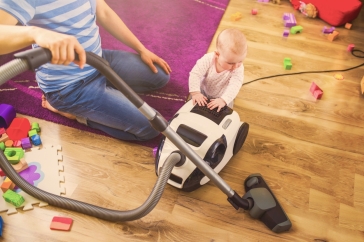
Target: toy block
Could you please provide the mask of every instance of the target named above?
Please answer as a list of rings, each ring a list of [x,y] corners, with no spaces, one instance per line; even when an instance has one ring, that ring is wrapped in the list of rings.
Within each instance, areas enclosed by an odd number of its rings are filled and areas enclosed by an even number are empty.
[[[5,143],[5,147],[9,148],[13,147],[13,143],[15,143],[11,140],[7,140]]]
[[[19,163],[20,159],[24,157],[24,150],[21,148],[5,148],[4,153],[4,154],[10,163],[14,165],[18,163]]]
[[[6,134],[5,128],[0,128],[0,135],[4,134],[5,132]]]
[[[361,94],[364,95],[364,75],[361,81]]]
[[[0,136],[0,142],[7,142],[5,141],[9,140],[9,138],[7,134],[5,133],[1,135]]]
[[[292,34],[301,33],[303,29],[303,27],[301,26],[294,26],[290,29],[290,33]]]
[[[351,23],[346,23],[345,26],[346,29],[351,29],[352,25]]]
[[[37,131],[34,129],[33,129],[28,132],[28,136],[31,137],[35,135],[37,135]]]
[[[18,173],[28,168],[28,165],[24,158],[21,158],[19,163],[18,163],[14,165],[12,165],[15,171]]]
[[[32,137],[31,135],[31,140],[34,145],[37,146],[41,145],[42,143],[39,135],[33,135]]]
[[[22,147],[21,142],[20,140],[17,140],[13,142],[13,147]]]
[[[257,15],[258,11],[257,9],[252,9],[251,12],[252,15]]]
[[[3,195],[3,199],[4,198],[6,202],[13,204],[16,207],[20,207],[24,202],[25,201],[23,197],[19,194],[11,190],[7,190]]]
[[[335,31],[335,27],[331,27],[329,28],[325,26],[324,26],[322,30],[322,33],[326,34],[330,34],[334,32]]]
[[[33,130],[33,129],[37,131],[35,132],[39,133],[41,130],[39,124],[37,122],[33,122],[31,125],[31,130]]]
[[[7,190],[11,189],[10,190],[14,189],[15,185],[7,176],[1,185],[1,189],[3,192],[4,194]]]
[[[0,237],[2,237],[4,223],[2,218],[0,215]]]
[[[241,19],[242,18],[242,14],[243,13],[237,12],[233,14],[232,14],[230,18],[232,19],[230,20],[236,21]]]
[[[5,143],[4,142],[0,142],[0,148],[3,152],[5,149]]]
[[[13,120],[16,116],[16,112],[13,106],[5,104],[0,104],[0,127],[3,128],[8,128],[12,122]]]
[[[28,119],[24,118],[14,118],[14,119],[7,130],[7,134],[11,140],[19,140],[23,138],[28,137],[28,132],[30,129],[30,123]]]
[[[288,37],[289,36],[289,32],[291,32],[287,29],[285,29],[283,33],[283,37]]]
[[[0,167],[0,176],[2,176],[2,177],[7,175],[5,173]]]
[[[310,90],[310,91],[312,94],[316,99],[320,99],[322,97],[323,93],[323,92],[315,83],[314,81],[311,85]]]
[[[329,34],[327,38],[329,38],[327,39],[331,41],[331,42],[336,39],[339,34],[339,32],[335,31],[332,32],[334,33]]]
[[[270,1],[271,0],[258,0],[258,2],[262,2],[266,3]]]
[[[284,65],[284,69],[289,70],[293,67],[292,66],[291,59],[289,58],[285,58],[283,63]]]
[[[353,52],[351,51],[354,49],[355,45],[353,44],[349,44],[347,48],[347,51]]]
[[[295,16],[291,13],[284,13],[283,18],[285,28],[286,27],[291,27],[296,26],[296,21]]]
[[[21,139],[21,145],[23,149],[28,149],[32,148],[32,145],[29,137]]]
[[[56,217],[53,217],[50,227],[50,229],[54,230],[58,230],[69,231],[72,225],[73,221],[73,219],[65,217],[60,217],[54,216]]]

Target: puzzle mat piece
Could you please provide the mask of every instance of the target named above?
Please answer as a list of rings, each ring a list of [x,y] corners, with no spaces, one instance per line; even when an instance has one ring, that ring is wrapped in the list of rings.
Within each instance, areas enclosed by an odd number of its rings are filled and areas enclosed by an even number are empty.
[[[43,174],[43,178],[41,180],[36,186],[41,189],[48,192],[56,195],[65,194],[64,179],[63,170],[63,164],[58,163],[63,159],[61,154],[58,154],[58,151],[61,151],[61,146],[46,145],[41,149],[38,147],[32,148],[31,151],[25,152],[24,157],[28,164],[33,163],[39,164],[41,168],[41,173]],[[26,201],[19,207],[23,207],[23,210],[29,210],[33,209],[33,205],[39,203],[39,207],[47,206],[48,204],[37,199],[27,194],[23,190],[18,193],[23,196]],[[8,211],[7,214],[17,213],[15,206],[9,203],[5,202],[5,200],[0,198],[0,212]],[[3,192],[0,189],[0,195],[2,196]]]

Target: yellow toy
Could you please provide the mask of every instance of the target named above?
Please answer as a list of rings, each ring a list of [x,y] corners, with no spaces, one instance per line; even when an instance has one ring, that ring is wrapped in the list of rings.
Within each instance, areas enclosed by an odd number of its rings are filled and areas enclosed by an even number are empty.
[[[238,12],[237,12],[233,14],[232,14],[230,18],[232,19],[230,20],[236,21],[240,20],[242,17],[242,13]]]

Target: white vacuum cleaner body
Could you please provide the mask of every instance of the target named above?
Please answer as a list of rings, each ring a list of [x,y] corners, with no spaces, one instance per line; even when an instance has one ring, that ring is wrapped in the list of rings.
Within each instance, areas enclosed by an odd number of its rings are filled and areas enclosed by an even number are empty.
[[[249,128],[248,124],[240,121],[239,115],[230,108],[226,106],[217,113],[217,109],[211,110],[204,106],[193,105],[191,99],[179,110],[169,122],[171,127],[206,163],[218,173],[222,170],[231,158],[234,155],[239,151],[245,141]],[[181,162],[174,167],[168,181],[169,184],[185,191],[193,191],[208,182],[209,178],[202,173],[191,160],[184,156],[185,160]],[[176,146],[168,139],[164,138],[161,142],[156,153],[155,166],[157,176],[159,175],[159,171],[170,154],[174,152],[179,152]]]

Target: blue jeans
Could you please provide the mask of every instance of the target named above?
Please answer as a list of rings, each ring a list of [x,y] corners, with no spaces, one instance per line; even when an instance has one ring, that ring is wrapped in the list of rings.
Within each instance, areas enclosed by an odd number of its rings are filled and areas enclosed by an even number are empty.
[[[72,114],[76,116],[78,121],[87,125],[90,127],[101,130],[114,137],[123,140],[135,140],[142,141],[154,138],[160,133],[153,129],[148,121],[132,103],[101,74],[97,72],[98,73],[84,80],[81,80],[61,90],[45,94],[46,98],[51,105],[58,110]],[[103,50],[103,58],[107,60],[114,71],[136,92],[144,92],[156,90],[166,85],[169,80],[169,76],[158,66],[158,74],[153,73],[149,67],[141,60],[139,55],[128,52],[113,50]]]

